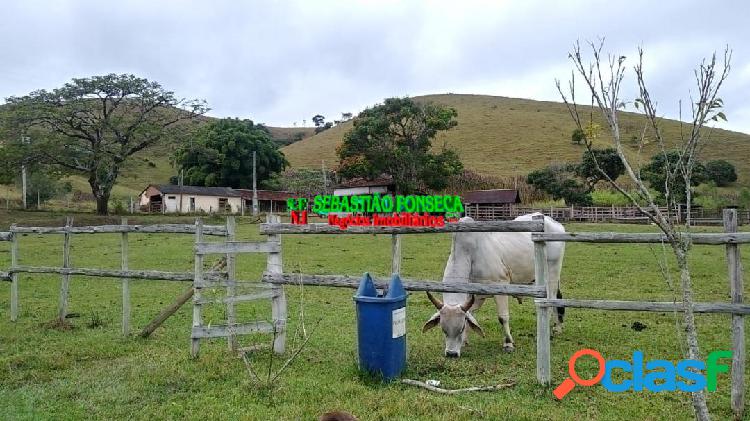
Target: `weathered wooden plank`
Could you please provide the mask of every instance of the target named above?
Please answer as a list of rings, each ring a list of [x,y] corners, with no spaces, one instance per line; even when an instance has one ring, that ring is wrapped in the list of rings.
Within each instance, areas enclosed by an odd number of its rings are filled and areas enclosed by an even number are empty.
[[[532,241],[553,241],[576,242],[605,243],[658,243],[667,242],[666,238],[663,234],[655,233],[622,233],[606,232],[598,233],[583,232],[579,233],[532,233]],[[696,233],[690,234],[693,244],[710,245],[737,244],[750,243],[750,232],[738,232],[736,233]]]
[[[58,318],[61,322],[65,321],[66,313],[67,315],[68,298],[70,278],[70,274],[63,272],[61,278],[60,296],[59,301],[58,314]],[[72,218],[67,216],[66,221],[63,249],[63,269],[67,269],[71,267],[70,258],[70,250],[71,234],[69,231],[72,225]]]
[[[505,295],[539,297],[545,297],[544,287],[533,285],[469,283],[445,283],[433,281],[413,280],[402,278],[403,285],[406,290],[413,291],[447,292],[486,295]],[[333,287],[358,288],[361,280],[360,276],[338,275],[329,275],[291,274],[284,273],[282,274],[265,272],[262,278],[263,282],[282,285],[307,285]],[[387,287],[389,281],[383,280],[375,280],[376,287],[381,289]]]
[[[202,285],[204,276],[203,267],[203,256],[196,254],[194,257],[194,281],[193,285],[194,289],[193,300],[193,330],[198,329],[202,327],[202,318],[200,301],[202,297],[201,285]],[[195,224],[195,244],[203,242],[203,223],[201,219],[197,217]],[[200,349],[200,337],[191,337],[191,356],[197,359]]]
[[[682,302],[675,302],[625,301],[611,300],[589,300],[567,299],[538,299],[534,301],[543,307],[563,307],[586,308],[604,310],[633,311],[662,312],[682,312]],[[694,313],[734,313],[744,315],[750,314],[750,305],[743,304],[723,303],[694,303]]]
[[[272,324],[264,321],[257,321],[245,324],[239,324],[231,326],[220,325],[212,326],[201,326],[193,327],[191,334],[191,338],[194,340],[198,340],[202,338],[210,338],[227,337],[230,335],[243,335],[255,333],[272,333],[274,328]]]
[[[114,269],[71,268],[49,267],[17,266],[18,267],[8,269],[10,273],[45,273],[58,274],[79,275],[97,277],[122,278],[175,281],[181,281],[192,282],[194,274],[191,272],[172,272],[149,270],[128,270],[126,271]],[[225,279],[226,275],[222,273],[205,272],[204,279],[219,281]]]
[[[265,235],[278,234],[409,234],[432,233],[463,232],[541,232],[544,226],[538,222],[530,221],[483,221],[481,222],[472,222],[450,223],[440,227],[403,227],[381,226],[352,226],[342,230],[337,226],[320,223],[299,225],[284,223],[266,223],[260,225],[260,233]]]
[[[745,378],[744,377],[746,360],[745,355],[745,324],[741,314],[733,313],[731,321],[732,345],[732,352],[731,389],[730,394],[731,406],[735,420],[743,419],[744,407]],[[738,305],[743,304],[743,273],[739,246],[735,244],[726,244],[726,252],[730,285],[731,303]],[[736,209],[725,209],[723,213],[723,223],[726,233],[735,233],[738,228],[738,218]]]
[[[11,278],[10,310],[11,316],[11,321],[17,321],[19,310],[19,296],[18,273],[9,270]],[[18,236],[14,235],[11,238],[11,270],[18,266],[19,255],[18,248]],[[15,227],[15,224],[11,225],[11,229]]]
[[[397,234],[392,234],[392,266],[391,270],[392,274],[400,274],[401,270],[401,263],[402,259],[401,254],[401,236]]]
[[[77,234],[118,233],[126,232],[141,233],[161,233],[184,234],[195,234],[196,230],[195,225],[183,224],[155,224],[153,225],[129,225],[126,227],[122,225],[79,226],[70,228],[70,233]],[[59,234],[65,234],[65,227],[24,227],[18,226],[11,229],[11,233]],[[226,227],[213,225],[205,225],[203,235],[226,236]]]
[[[256,300],[273,298],[278,294],[274,291],[270,290],[266,290],[258,293],[229,296],[218,298],[201,298],[198,302],[201,304],[210,304],[215,303],[220,304],[224,304],[253,301]]]
[[[234,281],[235,277],[235,251],[229,250],[233,247],[228,244],[243,244],[245,245],[253,243],[234,243],[235,239],[235,234],[236,222],[234,216],[228,216],[226,222],[227,236],[223,244],[226,249],[227,281]],[[232,326],[236,324],[236,312],[233,299],[236,294],[236,288],[234,284],[226,287],[226,296],[227,325]],[[236,336],[230,333],[228,340],[228,346],[230,351],[234,351],[238,346]]]
[[[122,332],[123,336],[128,336],[130,329],[130,303],[129,280],[128,278],[122,278]],[[128,232],[126,231],[121,233],[121,268],[124,272],[128,270]],[[128,226],[128,219],[124,216],[120,221],[124,228]]]
[[[536,311],[536,325],[537,329],[536,340],[537,345],[536,354],[536,369],[537,379],[539,383],[546,386],[551,384],[551,351],[550,336],[551,332],[550,327],[550,308],[543,307],[537,304]],[[548,283],[549,279],[546,244],[545,242],[534,242],[534,249],[535,279],[535,286],[542,289],[543,296],[547,298],[551,297]],[[536,215],[532,219],[542,223],[543,228],[544,217],[540,215]]]
[[[12,232],[0,232],[0,241],[11,241],[13,234]]]
[[[139,334],[140,337],[145,338],[149,337],[161,324],[172,315],[194,295],[194,288],[191,286],[182,294],[169,306],[165,309],[145,327],[143,329]]]
[[[275,337],[273,345],[273,349],[275,353],[280,354],[284,353],[286,340],[287,302],[285,293],[283,287],[275,284],[272,290],[275,294],[271,302],[272,312],[272,320],[275,333]],[[269,242],[276,243],[279,247],[279,252],[267,253],[267,272],[276,275],[282,274],[283,268],[281,245],[281,235],[272,234],[267,237]],[[274,225],[281,225],[279,215],[268,215],[267,222]]]
[[[278,252],[280,251],[280,247],[278,243],[268,242],[247,242],[230,241],[226,242],[209,242],[199,243],[194,246],[195,253],[203,255],[208,254],[219,254],[250,253],[263,253]]]

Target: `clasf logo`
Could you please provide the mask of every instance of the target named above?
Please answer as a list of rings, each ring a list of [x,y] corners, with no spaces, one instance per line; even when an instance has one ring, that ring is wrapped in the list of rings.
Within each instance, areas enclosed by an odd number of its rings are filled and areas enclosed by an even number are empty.
[[[591,349],[582,349],[573,354],[569,360],[568,365],[570,377],[564,380],[552,393],[560,400],[571,391],[576,385],[585,386],[592,386],[600,382],[609,392],[641,391],[645,390],[656,392],[680,390],[686,392],[695,392],[705,388],[709,391],[715,391],[717,387],[717,378],[719,373],[728,372],[730,365],[719,363],[720,359],[732,358],[732,351],[722,350],[717,350],[710,353],[706,362],[695,360],[682,360],[676,364],[666,360],[651,360],[644,363],[644,354],[640,351],[634,351],[632,361],[618,360],[610,360],[606,361],[598,351]],[[588,355],[596,359],[599,366],[598,372],[593,378],[586,380],[580,378],[576,372],[575,363],[580,357]],[[613,375],[618,369],[626,374],[626,379],[617,382]]]

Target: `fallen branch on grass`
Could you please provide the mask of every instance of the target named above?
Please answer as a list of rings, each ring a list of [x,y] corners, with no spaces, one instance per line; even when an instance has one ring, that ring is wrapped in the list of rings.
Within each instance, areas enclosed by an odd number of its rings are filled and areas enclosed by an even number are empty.
[[[479,391],[490,391],[502,389],[514,386],[516,384],[513,380],[508,383],[499,384],[491,386],[487,386],[471,387],[459,389],[446,389],[430,385],[420,381],[409,379],[402,379],[401,382],[405,384],[421,387],[434,392],[446,394],[454,394]]]

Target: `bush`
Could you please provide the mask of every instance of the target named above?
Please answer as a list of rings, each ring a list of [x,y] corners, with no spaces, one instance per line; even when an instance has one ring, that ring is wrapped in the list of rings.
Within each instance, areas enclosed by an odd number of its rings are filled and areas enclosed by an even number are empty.
[[[630,200],[618,191],[606,190],[596,190],[591,193],[593,205],[596,206],[630,206],[631,204]]]
[[[736,168],[729,162],[725,160],[714,160],[706,163],[705,168],[708,179],[716,183],[717,186],[724,187],[737,180]]]

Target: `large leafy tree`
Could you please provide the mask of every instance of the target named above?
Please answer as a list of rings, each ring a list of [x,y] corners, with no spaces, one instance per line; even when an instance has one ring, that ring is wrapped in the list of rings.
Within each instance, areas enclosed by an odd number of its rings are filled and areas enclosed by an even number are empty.
[[[707,176],[711,181],[715,182],[717,186],[724,187],[737,180],[737,174],[734,165],[725,160],[716,160],[712,161],[708,161],[705,166]]]
[[[165,90],[160,84],[128,74],[110,75],[76,79],[54,90],[37,90],[25,96],[8,98],[3,120],[5,132],[15,134],[7,145],[7,149],[22,148],[31,149],[23,153],[9,153],[5,156],[14,156],[26,161],[31,159],[38,163],[86,176],[97,203],[97,213],[106,215],[111,191],[125,162],[133,155],[156,143],[176,129],[181,121],[192,119],[208,111],[203,101],[178,99],[173,92]],[[17,140],[21,134],[28,134],[32,141],[27,146]]]
[[[583,154],[581,163],[576,167],[576,174],[585,180],[588,185],[590,190],[593,190],[596,184],[601,181],[615,180],[625,173],[625,168],[617,152],[614,148],[598,149],[591,148],[586,150]]]
[[[641,173],[641,178],[649,184],[649,186],[658,192],[658,199],[663,203],[675,203],[673,204],[685,203],[687,196],[687,190],[704,182],[708,181],[705,165],[693,157],[691,162],[692,172],[688,185],[683,169],[687,164],[688,156],[681,154],[677,151],[667,151],[653,155],[648,165],[643,167]]]
[[[345,134],[343,142],[336,150],[340,159],[338,174],[345,178],[360,177],[370,179],[385,175],[392,177],[400,193],[422,192],[428,189],[443,189],[449,176],[460,173],[463,167],[456,153],[444,147],[438,151],[434,150],[432,142],[437,133],[448,130],[457,125],[455,109],[435,104],[416,102],[409,98],[389,98],[382,103],[364,111],[354,119],[354,127]]]
[[[256,152],[258,182],[265,180],[273,174],[283,170],[288,163],[265,127],[261,125],[255,125],[251,120],[223,119],[214,122],[199,130],[193,140],[179,148],[173,157],[177,168],[184,170],[184,183],[189,185],[206,186],[224,186],[236,188],[247,188],[252,186],[253,166],[253,151]]]

